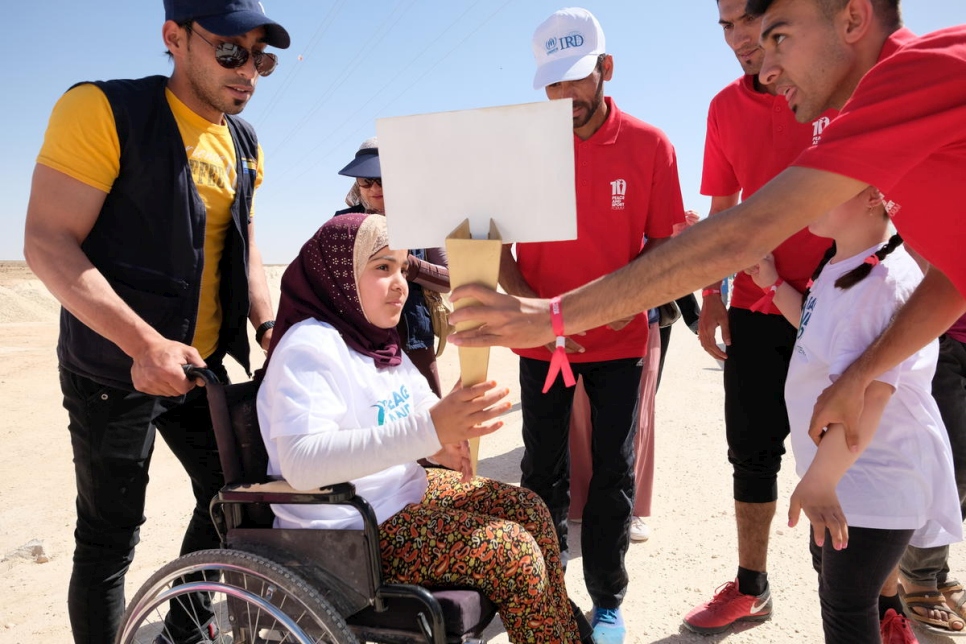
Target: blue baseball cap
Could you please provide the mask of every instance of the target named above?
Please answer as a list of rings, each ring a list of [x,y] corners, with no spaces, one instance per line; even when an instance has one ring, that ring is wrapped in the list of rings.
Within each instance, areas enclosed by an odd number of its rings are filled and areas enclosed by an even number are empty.
[[[283,50],[290,46],[290,36],[282,26],[268,18],[261,3],[256,0],[164,0],[165,19],[180,23],[195,21],[208,31],[218,36],[229,37],[241,35],[259,27],[264,27],[266,44]]]

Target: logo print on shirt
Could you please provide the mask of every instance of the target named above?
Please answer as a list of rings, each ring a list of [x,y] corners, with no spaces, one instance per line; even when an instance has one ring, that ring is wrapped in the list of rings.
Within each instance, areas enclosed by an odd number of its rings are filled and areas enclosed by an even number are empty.
[[[830,123],[830,118],[824,116],[813,122],[813,137],[812,144],[814,145],[819,143],[822,134],[824,130]]]
[[[382,426],[388,421],[393,421],[408,417],[412,411],[411,399],[411,395],[406,386],[402,385],[399,390],[387,398],[379,401],[372,405],[376,410],[377,414],[377,425]]]
[[[887,213],[890,218],[894,218],[898,214],[901,209],[902,205],[887,199],[883,201],[883,205]]]
[[[611,210],[623,210],[625,206],[625,199],[627,187],[627,182],[622,179],[616,179],[610,183],[612,193]]]
[[[810,320],[811,315],[816,305],[816,298],[810,294],[804,306],[803,305],[800,323],[796,339],[801,339]]]

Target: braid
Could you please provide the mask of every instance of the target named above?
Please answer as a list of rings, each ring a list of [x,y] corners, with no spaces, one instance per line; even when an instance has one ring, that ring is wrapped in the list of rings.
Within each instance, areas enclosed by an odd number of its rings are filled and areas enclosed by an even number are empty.
[[[819,276],[826,265],[834,256],[836,252],[836,245],[833,240],[820,262],[814,271],[809,280],[803,293],[803,303],[807,301],[810,290],[813,283]]]
[[[854,269],[842,276],[835,282],[835,286],[842,289],[846,289],[850,288],[867,277],[870,273],[874,265],[885,259],[890,254],[903,243],[901,236],[895,233],[889,240],[864,262]]]

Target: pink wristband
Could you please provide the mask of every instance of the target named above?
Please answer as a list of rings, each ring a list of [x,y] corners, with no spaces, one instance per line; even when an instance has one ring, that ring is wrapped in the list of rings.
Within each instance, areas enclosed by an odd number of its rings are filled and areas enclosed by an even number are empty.
[[[547,393],[553,384],[558,373],[562,373],[566,387],[574,386],[576,382],[565,350],[566,342],[561,306],[561,299],[558,295],[550,300],[550,309],[552,328],[556,337],[555,348],[552,356],[542,392]]]
[[[771,286],[763,288],[764,295],[750,307],[750,310],[754,312],[765,312],[772,303],[778,289],[784,282],[783,278],[779,277]]]
[[[550,300],[550,310],[552,329],[555,336],[564,336],[564,329],[561,306],[561,297],[557,296]]]

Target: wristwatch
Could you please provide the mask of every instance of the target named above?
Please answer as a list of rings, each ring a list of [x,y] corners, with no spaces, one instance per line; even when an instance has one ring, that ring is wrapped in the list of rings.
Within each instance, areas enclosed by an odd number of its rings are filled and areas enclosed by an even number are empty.
[[[256,344],[261,345],[263,339],[266,332],[271,329],[275,326],[275,320],[266,320],[256,328],[255,335]]]

